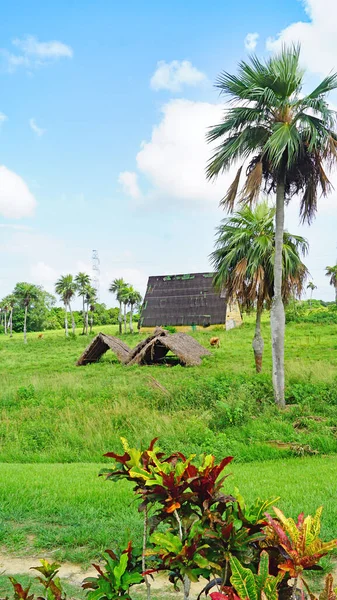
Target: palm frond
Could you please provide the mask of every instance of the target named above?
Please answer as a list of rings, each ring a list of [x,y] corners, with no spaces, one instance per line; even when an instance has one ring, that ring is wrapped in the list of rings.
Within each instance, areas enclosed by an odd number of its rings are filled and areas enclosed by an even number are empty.
[[[238,170],[235,178],[229,188],[225,196],[220,201],[219,205],[225,209],[232,211],[233,210],[238,191],[240,180],[242,169],[242,164]]]

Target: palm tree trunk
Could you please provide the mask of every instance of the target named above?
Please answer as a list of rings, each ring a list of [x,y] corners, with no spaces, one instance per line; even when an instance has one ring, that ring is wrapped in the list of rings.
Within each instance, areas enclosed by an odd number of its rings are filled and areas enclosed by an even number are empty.
[[[337,284],[335,287],[335,302],[337,306]]]
[[[9,323],[10,331],[10,336],[12,339],[13,335],[12,326],[13,308],[12,307],[10,314],[10,325]]]
[[[123,302],[119,301],[119,314],[118,318],[119,324],[119,334],[122,334],[122,303]]]
[[[124,303],[124,332],[126,335],[127,331],[127,322],[126,315],[127,305],[128,304]]]
[[[133,333],[133,304],[130,304],[130,316],[129,323],[130,333]]]
[[[90,322],[90,334],[92,333],[93,321],[93,315],[91,311]]]
[[[67,338],[68,336],[68,315],[67,310],[68,312],[68,306],[66,302],[64,303],[65,311],[65,334]]]
[[[252,344],[255,359],[256,371],[258,373],[260,373],[262,369],[262,363],[264,346],[264,342],[263,338],[261,334],[261,317],[263,308],[262,304],[258,303],[257,307],[255,333]]]
[[[25,305],[24,320],[24,342],[26,345],[27,341],[27,317],[28,307],[29,306]]]
[[[85,298],[83,294],[82,298],[83,302],[82,314],[83,322],[83,326],[82,335],[83,335],[88,332],[86,332],[86,317],[85,302]]]
[[[87,336],[88,334],[88,314],[89,308],[89,304],[88,302],[86,306],[85,321],[85,332]],[[91,334],[91,329],[93,328],[90,328],[90,332]]]
[[[7,311],[5,311],[4,314],[4,332],[6,336],[7,334]]]
[[[273,371],[273,382],[275,402],[281,407],[285,407],[284,388],[284,347],[285,325],[285,316],[284,307],[282,299],[282,267],[284,220],[284,210],[285,188],[284,180],[279,180],[276,193],[276,210],[275,233],[274,281],[274,296],[271,311],[271,325],[272,347]]]
[[[71,316],[72,330],[73,335],[75,335],[75,323],[72,310],[71,307],[70,302],[68,303],[70,315]]]

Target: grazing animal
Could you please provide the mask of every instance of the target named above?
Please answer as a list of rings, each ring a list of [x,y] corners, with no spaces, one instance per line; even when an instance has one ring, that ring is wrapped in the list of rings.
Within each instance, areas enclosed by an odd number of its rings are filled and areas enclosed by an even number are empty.
[[[220,341],[219,337],[212,337],[210,340],[210,345],[213,347],[219,348],[220,346]]]
[[[43,334],[41,333],[39,334],[38,335],[38,339],[42,339],[43,338]]]

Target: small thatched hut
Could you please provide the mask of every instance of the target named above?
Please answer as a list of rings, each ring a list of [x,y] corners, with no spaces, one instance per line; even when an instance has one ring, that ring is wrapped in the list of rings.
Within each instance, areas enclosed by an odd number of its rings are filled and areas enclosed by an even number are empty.
[[[192,337],[184,333],[180,333],[170,334],[166,331],[161,329],[156,329],[155,334],[143,341],[131,354],[127,365],[139,364],[148,365],[162,362],[163,360],[170,351],[178,358],[180,364],[187,366],[196,366],[201,364],[201,357],[205,355],[211,355],[210,351],[205,348],[201,345]]]
[[[179,363],[185,366],[193,366],[201,364],[201,357],[212,353],[201,345],[192,337],[184,333],[179,333],[171,334],[167,331],[157,327],[153,334],[143,340],[132,350],[123,342],[119,339],[102,333],[100,333],[95,337],[79,359],[76,364],[79,366],[98,361],[105,352],[110,348],[121,362],[126,365],[132,365],[137,364],[144,365],[157,364],[163,362],[168,353],[172,352],[178,360]]]
[[[128,363],[130,352],[130,348],[121,340],[115,337],[103,333],[99,333],[90,343],[76,363],[77,366],[81,366],[89,363],[96,362],[100,359],[102,355],[110,349],[114,352],[119,360],[124,364]]]

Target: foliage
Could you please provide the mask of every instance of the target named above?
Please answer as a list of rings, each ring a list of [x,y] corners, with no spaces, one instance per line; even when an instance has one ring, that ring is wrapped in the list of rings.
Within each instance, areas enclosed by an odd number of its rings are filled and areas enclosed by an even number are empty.
[[[98,573],[98,577],[89,577],[85,579],[82,585],[83,589],[88,590],[87,595],[87,600],[113,600],[120,598],[127,600],[131,600],[129,592],[131,586],[142,583],[144,580],[141,570],[141,560],[139,555],[134,550],[130,541],[128,545],[119,556],[111,550],[105,550],[102,557],[105,563],[104,568],[97,564],[93,565]]]
[[[58,575],[60,565],[57,563],[50,563],[43,559],[40,560],[41,566],[31,567],[34,570],[39,572],[41,574],[36,579],[41,585],[43,589],[43,596],[40,595],[36,600],[65,600],[66,596],[63,592],[63,588]],[[14,593],[14,600],[34,600],[35,596],[33,593],[29,594],[31,585],[25,588],[13,577],[9,577],[13,587]]]
[[[300,514],[296,522],[290,518],[286,518],[280,509],[273,507],[277,520],[273,519],[269,514],[265,514],[269,527],[269,531],[267,537],[267,543],[274,543],[276,538],[277,542],[286,553],[286,560],[277,566],[283,572],[289,573],[290,577],[297,577],[302,574],[303,570],[312,568],[324,555],[332,551],[337,545],[337,539],[331,541],[327,543],[322,542],[319,537],[321,525],[320,524],[320,519],[323,507],[318,508],[314,517],[308,516],[305,519],[303,513]]]
[[[237,297],[243,308],[248,309],[257,302],[260,306],[270,305],[274,292],[274,275],[273,271],[275,248],[275,208],[268,206],[267,202],[262,202],[254,208],[244,206],[230,217],[223,220],[219,227],[215,250],[211,256],[216,273],[214,281],[219,289],[225,288],[230,299]],[[286,303],[294,294],[300,297],[303,289],[303,285],[308,273],[307,269],[300,259],[300,254],[307,254],[308,244],[306,240],[300,236],[293,235],[285,231],[283,246],[283,299]]]

